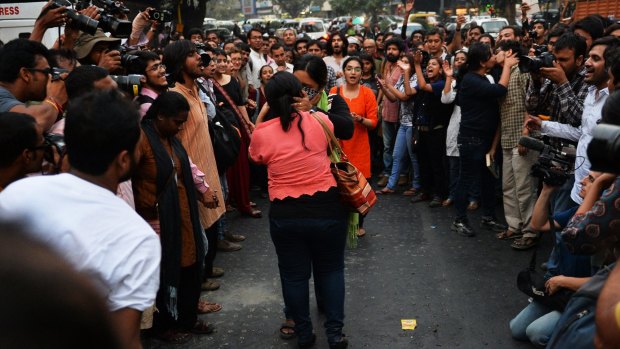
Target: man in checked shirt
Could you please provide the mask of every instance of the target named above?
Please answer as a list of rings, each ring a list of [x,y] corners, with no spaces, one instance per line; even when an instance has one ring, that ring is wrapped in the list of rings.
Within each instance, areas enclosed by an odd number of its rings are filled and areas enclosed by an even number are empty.
[[[540,73],[531,73],[532,82],[528,88],[526,95],[526,105],[527,113],[534,117],[542,115],[550,116],[550,120],[575,127],[580,127],[584,108],[584,101],[588,93],[588,84],[584,82],[586,71],[584,64],[587,53],[587,45],[583,38],[571,32],[567,32],[556,41],[553,51],[555,58],[554,67],[540,68]],[[554,202],[554,211],[559,212],[571,207],[570,193],[574,183],[574,178],[568,180],[557,193]],[[575,142],[555,138],[552,143],[559,146],[571,144],[576,147]],[[524,129],[524,135],[529,135],[528,131]]]

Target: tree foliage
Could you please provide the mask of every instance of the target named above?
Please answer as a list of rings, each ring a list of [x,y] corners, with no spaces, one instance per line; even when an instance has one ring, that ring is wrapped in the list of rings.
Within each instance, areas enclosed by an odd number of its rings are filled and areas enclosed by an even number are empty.
[[[333,11],[336,16],[351,15],[363,15],[361,14],[374,15],[383,14],[390,10],[388,5],[387,7],[387,1],[383,0],[368,0],[364,1],[354,0],[334,0],[330,2]]]
[[[314,0],[272,0],[272,3],[277,5],[281,8],[282,12],[288,13],[292,18],[299,17],[300,13],[308,7],[313,4]]]

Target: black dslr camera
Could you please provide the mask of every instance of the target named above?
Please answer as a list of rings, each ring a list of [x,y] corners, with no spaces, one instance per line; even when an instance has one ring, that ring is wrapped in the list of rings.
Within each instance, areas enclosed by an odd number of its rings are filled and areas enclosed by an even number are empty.
[[[573,166],[575,157],[552,147],[534,138],[524,136],[519,139],[519,145],[523,146],[529,149],[535,150],[541,153],[536,163],[532,166],[531,171],[532,176],[539,178],[545,183],[554,186],[562,186],[573,174]]]
[[[99,21],[93,19],[87,16],[83,15],[79,13],[75,10],[71,8],[72,3],[66,0],[53,0],[51,5],[47,9],[55,9],[61,7],[66,7],[66,13],[69,18],[72,22],[72,25],[79,30],[80,30],[89,34],[94,35],[99,24]],[[40,16],[44,15],[47,11],[42,12]]]
[[[587,151],[588,157],[591,163],[591,170],[620,174],[620,126],[605,124],[601,124],[594,127],[592,134],[593,138],[588,147]]]
[[[141,81],[142,75],[138,74],[130,74],[128,75],[110,75],[113,80],[117,83],[119,89],[124,92],[128,94],[132,97],[138,96],[141,86]]]
[[[540,45],[536,49],[538,50],[535,57],[524,55],[520,55],[518,64],[519,70],[523,73],[538,73],[541,68],[546,68],[553,67],[553,62],[555,61],[555,57],[553,54],[542,49]]]
[[[105,32],[110,32],[114,38],[127,38],[130,36],[132,29],[132,23],[127,20],[122,20],[116,17],[118,16],[125,15],[130,12],[121,1],[103,0],[98,1],[103,5],[100,9],[100,18],[98,22],[90,18],[90,25],[86,29],[78,28],[94,36],[97,27],[100,28]],[[91,2],[87,0],[81,0],[75,5],[78,11],[86,8],[91,5]],[[65,0],[53,0],[56,1],[67,1]]]

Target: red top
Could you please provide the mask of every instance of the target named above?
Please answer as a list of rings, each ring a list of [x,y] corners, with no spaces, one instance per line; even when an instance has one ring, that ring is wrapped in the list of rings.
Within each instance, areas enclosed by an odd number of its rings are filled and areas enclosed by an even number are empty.
[[[368,135],[368,128],[361,123],[356,122],[354,125],[354,132],[352,138],[348,140],[341,140],[340,144],[349,161],[367,178],[371,178],[371,160],[370,147]],[[377,113],[377,105],[376,98],[373,91],[368,87],[360,85],[360,90],[357,97],[350,99],[344,96],[344,89],[341,85],[340,94],[347,103],[351,112],[368,119],[372,124],[371,130],[375,128],[378,122]],[[330,90],[330,94],[336,93],[336,86]]]
[[[249,156],[254,162],[267,165],[269,192],[270,200],[281,199],[288,197],[297,198],[304,194],[312,195],[319,191],[326,191],[337,184],[330,170],[330,161],[327,155],[328,141],[321,125],[309,112],[301,112],[302,118],[301,126],[303,130],[306,149],[303,145],[297,117],[292,121],[289,131],[283,131],[279,117],[259,124],[254,130],[249,148]],[[319,113],[315,113],[320,116],[333,131],[333,125],[326,115]]]

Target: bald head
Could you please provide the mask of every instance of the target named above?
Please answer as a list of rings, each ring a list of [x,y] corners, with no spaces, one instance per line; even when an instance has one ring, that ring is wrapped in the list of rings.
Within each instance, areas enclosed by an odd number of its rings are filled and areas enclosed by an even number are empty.
[[[371,39],[365,39],[363,42],[363,48],[365,52],[372,56],[374,56],[376,53],[377,48],[375,40]]]

